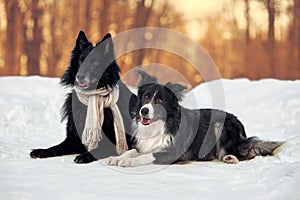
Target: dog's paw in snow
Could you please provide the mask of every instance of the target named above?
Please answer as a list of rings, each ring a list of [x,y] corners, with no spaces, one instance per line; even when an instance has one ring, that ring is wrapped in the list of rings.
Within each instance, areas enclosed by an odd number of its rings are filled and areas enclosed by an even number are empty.
[[[121,158],[118,156],[111,156],[113,157],[108,157],[106,161],[106,164],[109,165],[114,166],[118,166],[119,161],[120,163]]]
[[[124,159],[119,161],[118,166],[123,167],[133,167],[140,166],[141,164],[139,161],[139,159],[133,158],[126,158]]]
[[[119,157],[110,157],[106,160],[106,164],[110,165],[111,166],[129,167],[139,166],[138,165],[138,161],[133,158],[123,158],[123,159]]]
[[[233,155],[227,155],[223,157],[223,162],[227,163],[228,164],[237,164],[239,161],[237,157]]]

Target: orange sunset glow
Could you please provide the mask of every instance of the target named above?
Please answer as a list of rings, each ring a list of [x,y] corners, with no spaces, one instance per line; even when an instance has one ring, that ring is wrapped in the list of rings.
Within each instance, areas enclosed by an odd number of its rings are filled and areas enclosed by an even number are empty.
[[[84,30],[91,41],[95,43],[108,32],[114,35],[132,29],[142,27],[161,27],[180,32],[188,36],[205,49],[215,62],[222,76],[228,78],[246,77],[252,79],[268,78],[295,79],[300,78],[300,47],[299,43],[300,33],[300,0],[284,0],[280,1],[272,0],[184,0],[92,0],[88,1],[72,0],[57,1],[47,0],[0,0],[0,75],[38,75],[56,77],[60,77],[68,65],[70,55],[76,36],[80,30]],[[196,73],[189,62],[169,52],[163,52],[148,49],[129,53],[118,59],[123,74],[137,66],[150,63],[159,63],[175,69],[191,81],[191,85],[196,85],[203,81],[200,74]]]

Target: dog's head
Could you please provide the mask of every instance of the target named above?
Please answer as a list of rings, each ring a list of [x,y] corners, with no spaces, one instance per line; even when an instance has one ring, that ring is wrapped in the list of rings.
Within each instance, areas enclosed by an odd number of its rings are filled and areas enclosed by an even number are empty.
[[[186,87],[182,85],[173,83],[170,82],[164,85],[157,83],[156,78],[148,75],[144,73],[138,72],[141,74],[142,78],[139,84],[138,93],[138,101],[137,101],[135,114],[136,122],[144,126],[148,126],[160,120],[164,122],[171,119],[171,118],[176,116],[180,110],[179,101],[181,101],[183,94],[182,94]]]
[[[120,78],[119,73],[120,70],[115,60],[114,47],[112,39],[109,33],[106,35],[94,46],[92,44],[87,38],[84,32],[80,31],[76,40],[76,44],[73,50],[69,68],[67,69],[65,73],[62,77],[61,82],[64,85],[75,85],[83,89],[87,90],[91,90],[105,86],[112,86],[116,84]]]

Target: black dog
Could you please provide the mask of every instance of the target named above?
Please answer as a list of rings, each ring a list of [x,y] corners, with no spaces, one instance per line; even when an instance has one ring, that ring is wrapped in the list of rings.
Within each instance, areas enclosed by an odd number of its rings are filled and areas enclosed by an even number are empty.
[[[271,155],[275,149],[282,145],[282,142],[268,142],[262,141],[255,137],[247,138],[243,125],[235,116],[229,113],[213,109],[206,109],[190,110],[180,106],[179,102],[182,98],[182,91],[186,88],[179,84],[168,83],[165,85],[158,84],[152,76],[142,80],[138,92],[138,98],[133,125],[133,134],[136,138],[135,148],[117,157],[111,157],[106,161],[110,165],[116,165],[125,167],[143,165],[152,163],[161,164],[170,164],[176,162],[184,163],[188,161],[204,161],[217,159],[226,163],[236,163],[240,160],[247,160],[259,155],[265,156]],[[140,71],[144,78],[146,73]],[[146,81],[151,79],[152,83]]]
[[[136,96],[132,94],[128,88],[120,80],[119,74],[120,69],[115,60],[114,47],[112,39],[110,34],[108,34],[95,46],[86,38],[85,33],[81,31],[78,36],[76,41],[76,45],[72,52],[70,64],[61,79],[61,85],[69,87],[77,87],[87,91],[105,87],[113,88],[118,86],[119,92],[117,104],[121,113],[125,128],[126,133],[131,133],[131,126],[130,107],[133,107]],[[56,156],[60,156],[70,154],[80,154],[73,160],[77,163],[88,163],[98,159],[113,155],[117,155],[115,146],[116,142],[114,127],[114,121],[112,111],[110,108],[104,108],[104,119],[102,127],[103,134],[103,138],[98,144],[98,148],[88,151],[85,145],[84,146],[81,139],[84,130],[87,113],[87,106],[81,103],[79,100],[74,89],[68,94],[62,109],[62,121],[66,119],[67,121],[67,125],[66,129],[67,135],[66,139],[61,143],[48,149],[38,149],[34,150],[29,154],[33,158],[44,158]],[[95,52],[91,59],[86,59],[85,65],[83,68],[83,63],[86,57],[93,52],[96,47],[101,49]],[[129,150],[131,148],[132,142],[132,138],[130,135],[126,134],[126,138]]]

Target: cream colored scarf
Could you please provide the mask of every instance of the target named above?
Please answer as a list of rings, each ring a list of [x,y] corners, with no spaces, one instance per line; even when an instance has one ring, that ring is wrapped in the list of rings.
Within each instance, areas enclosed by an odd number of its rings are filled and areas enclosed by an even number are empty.
[[[87,114],[86,118],[85,125],[82,137],[82,141],[87,147],[89,151],[98,147],[98,143],[102,138],[102,126],[104,119],[104,108],[111,108],[113,114],[115,135],[116,141],[116,150],[119,155],[128,150],[128,146],[126,140],[124,125],[120,111],[116,103],[117,103],[119,96],[119,88],[116,84],[116,86],[112,88],[108,87],[108,88],[104,87],[96,90],[90,91],[85,91],[75,86],[75,90],[79,100],[85,105],[87,106]]]

